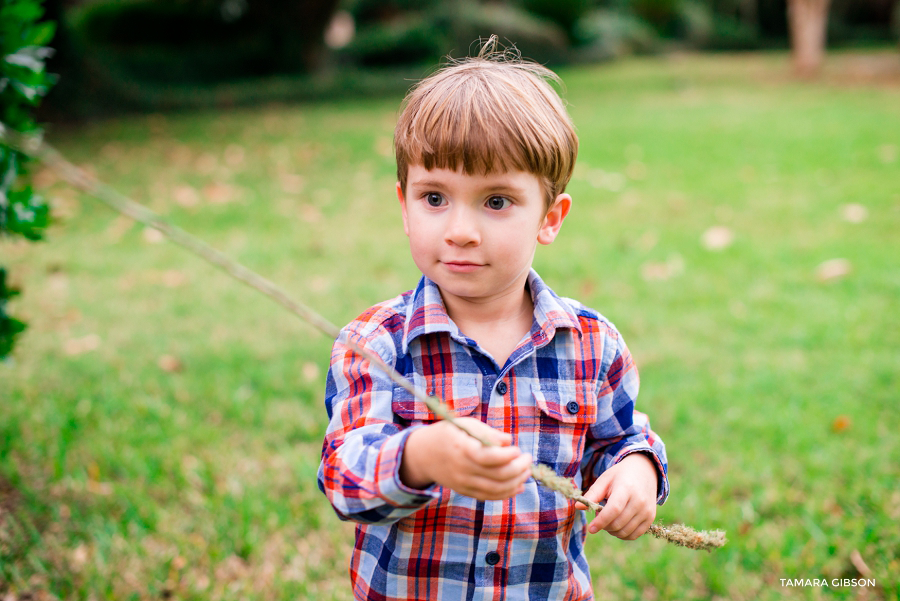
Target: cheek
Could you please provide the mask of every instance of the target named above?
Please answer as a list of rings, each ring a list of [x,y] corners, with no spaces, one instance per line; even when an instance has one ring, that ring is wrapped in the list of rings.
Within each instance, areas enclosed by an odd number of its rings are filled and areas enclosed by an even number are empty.
[[[411,226],[408,235],[410,248],[414,256],[419,256],[433,252],[433,241],[435,238],[427,231],[419,227]]]

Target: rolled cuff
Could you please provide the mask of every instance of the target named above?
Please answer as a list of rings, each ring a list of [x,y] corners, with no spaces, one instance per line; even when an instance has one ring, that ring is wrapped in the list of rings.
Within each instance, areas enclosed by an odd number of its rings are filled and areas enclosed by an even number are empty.
[[[617,464],[629,455],[638,452],[647,454],[652,459],[657,471],[657,482],[658,486],[657,505],[664,504],[669,494],[669,484],[667,474],[666,465],[657,452],[650,445],[638,443],[626,446],[617,453],[612,464]]]
[[[416,508],[440,496],[438,484],[433,484],[425,489],[414,489],[404,484],[400,477],[400,468],[404,451],[409,435],[424,425],[418,425],[407,428],[388,438],[379,451],[376,469],[377,473],[376,481],[378,494],[386,503],[399,508]]]

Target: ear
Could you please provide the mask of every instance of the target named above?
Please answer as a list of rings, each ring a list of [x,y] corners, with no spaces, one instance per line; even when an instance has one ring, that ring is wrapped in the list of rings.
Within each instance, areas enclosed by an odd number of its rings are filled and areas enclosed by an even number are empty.
[[[409,237],[409,232],[407,211],[407,207],[406,203],[403,189],[399,180],[396,184],[396,190],[399,202],[400,202],[404,231],[404,232]]]
[[[554,201],[554,202],[544,218],[542,225],[538,233],[537,240],[540,244],[547,245],[554,241],[571,207],[572,200],[570,194],[559,194]]]

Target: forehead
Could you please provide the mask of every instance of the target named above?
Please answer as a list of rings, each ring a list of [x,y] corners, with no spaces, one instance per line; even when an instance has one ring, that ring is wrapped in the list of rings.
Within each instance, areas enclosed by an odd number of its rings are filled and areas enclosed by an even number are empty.
[[[407,186],[418,190],[432,188],[451,188],[463,191],[491,191],[513,193],[521,195],[542,195],[542,182],[539,177],[529,172],[517,170],[505,171],[494,171],[486,173],[467,173],[461,167],[456,170],[436,167],[430,169],[418,164],[408,166],[407,175]]]

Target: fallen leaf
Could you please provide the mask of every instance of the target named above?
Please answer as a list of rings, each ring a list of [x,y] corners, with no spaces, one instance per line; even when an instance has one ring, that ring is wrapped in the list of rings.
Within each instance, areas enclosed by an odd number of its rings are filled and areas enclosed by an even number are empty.
[[[128,273],[120,277],[118,281],[118,289],[122,291],[127,291],[132,289],[137,282],[136,276],[132,273]]]
[[[840,415],[833,420],[831,428],[833,432],[842,432],[847,430],[851,427],[852,423],[850,417],[844,415]]]
[[[580,287],[579,298],[589,298],[593,296],[595,292],[596,288],[596,283],[591,279],[589,278],[582,281]]]
[[[605,189],[614,192],[618,192],[624,189],[627,182],[626,178],[623,174],[615,172],[607,172],[601,169],[592,169],[586,174],[586,178],[589,184],[595,188]]]
[[[101,340],[99,336],[95,334],[90,334],[83,337],[68,340],[63,344],[63,349],[66,354],[73,356],[96,350],[100,346]]]
[[[64,220],[74,218],[79,212],[82,204],[76,199],[71,198],[65,194],[59,194],[50,198],[51,215],[55,219]]]
[[[165,235],[160,231],[156,229],[149,227],[145,227],[143,231],[143,236],[145,241],[151,244],[157,244],[161,243],[165,241]]]
[[[818,280],[824,282],[831,281],[845,277],[850,274],[852,270],[852,266],[849,260],[841,258],[836,258],[822,262],[816,269],[816,276]]]
[[[208,175],[215,171],[218,162],[216,157],[210,153],[202,153],[197,159],[195,165],[196,171],[204,175]]]
[[[310,278],[309,283],[309,288],[314,292],[319,293],[323,293],[327,291],[330,287],[331,283],[330,279],[324,276],[319,275],[314,277]]]
[[[49,273],[47,278],[48,288],[50,292],[54,297],[59,298],[65,297],[68,293],[69,287],[69,279],[67,275],[61,271],[54,271]]]
[[[235,144],[230,144],[225,148],[223,158],[226,164],[230,167],[234,168],[242,165],[245,159],[245,150],[242,146]]]
[[[184,366],[180,359],[172,355],[163,355],[158,359],[157,364],[159,368],[168,373],[172,373],[181,372],[184,368]]]
[[[213,204],[224,204],[233,200],[235,195],[232,187],[226,184],[219,182],[213,182],[204,187],[203,192],[204,195],[209,202]]]
[[[310,224],[316,224],[321,221],[323,216],[321,210],[314,205],[306,204],[300,208],[300,215],[302,220]]]
[[[684,263],[682,258],[678,255],[674,255],[665,262],[647,262],[642,267],[642,277],[647,281],[660,281],[667,280],[681,274],[684,269]]]
[[[186,185],[180,185],[175,187],[172,193],[172,197],[177,204],[183,207],[188,208],[196,206],[200,200],[198,192],[192,186]]]
[[[857,203],[852,203],[843,206],[841,209],[841,214],[844,220],[851,223],[860,223],[866,220],[868,216],[868,211],[866,207]]]
[[[52,169],[48,168],[43,168],[33,176],[33,183],[36,189],[42,189],[50,187],[57,183],[58,177]]]
[[[312,362],[305,362],[301,370],[303,378],[306,382],[313,382],[318,380],[320,372],[318,365]]]
[[[644,252],[648,252],[654,248],[655,248],[658,243],[659,237],[657,233],[652,230],[648,230],[641,235],[637,240],[635,246]]]
[[[119,242],[127,232],[131,229],[134,224],[134,220],[123,215],[119,215],[110,223],[105,232],[107,239],[112,242]]]
[[[92,480],[88,480],[86,487],[89,493],[104,496],[110,496],[113,492],[113,487],[111,483],[105,482],[99,482]]]
[[[704,232],[701,238],[702,245],[708,250],[713,251],[723,250],[732,244],[734,236],[732,230],[724,226],[712,226]]]
[[[174,288],[182,286],[188,281],[188,277],[183,273],[177,270],[167,270],[162,273],[161,280],[166,287]]]
[[[628,164],[628,165],[625,169],[625,173],[628,178],[634,180],[642,180],[646,177],[648,169],[644,163],[639,161],[635,161]]]
[[[83,543],[77,546],[72,552],[70,565],[75,572],[79,572],[89,560],[89,551],[87,546]]]
[[[173,145],[168,152],[168,160],[175,166],[181,168],[188,168],[192,160],[192,151],[187,145]]]
[[[305,186],[305,181],[303,177],[296,174],[284,173],[279,176],[280,185],[283,191],[288,194],[300,194],[303,190]]]

